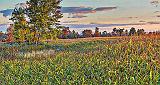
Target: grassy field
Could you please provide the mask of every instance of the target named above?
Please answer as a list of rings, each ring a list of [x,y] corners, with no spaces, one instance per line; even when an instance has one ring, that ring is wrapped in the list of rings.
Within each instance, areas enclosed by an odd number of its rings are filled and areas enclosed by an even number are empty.
[[[42,43],[38,45],[29,45],[23,44],[19,45],[15,44],[10,45],[6,44],[1,44],[0,47],[1,52],[0,53],[1,58],[0,67],[0,85],[26,85],[30,84],[37,85],[80,85],[135,85],[156,85],[160,84],[160,36],[142,36],[140,37],[122,37],[100,38],[88,38],[84,39],[62,40],[55,41],[57,42]]]

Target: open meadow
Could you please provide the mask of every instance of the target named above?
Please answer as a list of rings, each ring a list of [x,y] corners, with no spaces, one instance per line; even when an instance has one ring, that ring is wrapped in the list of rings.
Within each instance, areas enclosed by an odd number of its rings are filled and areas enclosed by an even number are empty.
[[[100,38],[73,39],[69,40],[57,40],[56,42],[42,43],[35,45],[27,45],[26,43],[18,44],[12,43],[14,44],[1,44],[0,49],[1,50],[0,55],[1,59],[0,66],[0,85],[29,85],[27,84],[39,85],[88,85],[92,84],[97,85],[156,85],[160,84],[160,36],[140,36],[138,37],[122,37]]]

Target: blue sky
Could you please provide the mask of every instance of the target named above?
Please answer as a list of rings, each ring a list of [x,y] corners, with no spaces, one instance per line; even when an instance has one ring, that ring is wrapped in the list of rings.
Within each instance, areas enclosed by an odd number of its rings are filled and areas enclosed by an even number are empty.
[[[119,26],[124,28],[128,28],[132,26],[139,27],[150,30],[160,30],[160,7],[158,3],[156,2],[160,2],[160,0],[63,0],[61,4],[62,7],[74,7],[87,8],[89,7],[94,9],[98,8],[102,8],[105,7],[105,10],[101,10],[101,11],[94,10],[94,12],[89,11],[86,13],[64,13],[64,18],[61,19],[61,23],[64,24],[68,24],[68,26],[74,27],[76,28],[75,26],[82,25],[87,24],[87,26],[85,27],[89,28],[90,24],[117,24],[117,28]],[[0,0],[0,10],[9,9],[14,8],[15,4],[24,2],[27,0]],[[9,21],[7,21],[9,17],[4,17],[1,13],[0,15],[0,19],[1,17],[0,24],[4,24],[8,22]],[[107,7],[116,7],[116,9],[110,9]],[[126,24],[126,26],[121,26],[121,24]],[[114,26],[110,26],[111,29]],[[106,28],[104,26],[103,29],[105,29]],[[93,25],[90,27],[93,28]],[[109,28],[107,27],[106,27],[107,30]],[[74,26],[70,26],[72,25],[76,25]],[[82,26],[77,27],[78,28]],[[1,26],[0,28],[2,28]],[[132,25],[133,24],[135,25]]]
[[[22,3],[28,0],[0,0],[0,10],[5,9],[15,8],[13,7],[18,3]]]

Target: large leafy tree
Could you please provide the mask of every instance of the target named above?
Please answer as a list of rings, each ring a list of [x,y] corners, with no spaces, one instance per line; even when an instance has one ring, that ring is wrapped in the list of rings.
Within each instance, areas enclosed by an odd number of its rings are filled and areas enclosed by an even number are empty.
[[[49,37],[53,38],[51,39],[56,38],[58,31],[56,28],[58,28],[58,24],[56,24],[60,21],[58,21],[62,16],[61,12],[60,11],[60,7],[59,5],[61,1],[59,0],[31,0],[26,3],[29,5],[28,9],[27,13],[28,11],[28,17],[29,17],[32,30],[34,33],[34,37],[35,39],[33,40],[37,40],[39,41],[40,39],[44,40],[42,39],[47,39],[49,35]]]
[[[63,17],[60,11],[60,9],[61,7],[59,5],[61,1],[62,0],[31,0],[26,2],[27,7],[25,9],[19,8],[17,9],[16,7],[12,15],[12,18],[11,18],[14,23],[15,34],[14,35],[16,40],[18,40],[22,37],[23,38],[22,41],[27,40],[25,41],[38,42],[41,40],[44,40],[50,38],[52,39],[57,37],[59,33],[60,33],[58,28],[59,28],[58,20]],[[25,36],[22,35],[25,33]],[[21,30],[23,31],[18,31]],[[26,32],[21,32],[24,31]],[[27,19],[29,20],[26,20]]]

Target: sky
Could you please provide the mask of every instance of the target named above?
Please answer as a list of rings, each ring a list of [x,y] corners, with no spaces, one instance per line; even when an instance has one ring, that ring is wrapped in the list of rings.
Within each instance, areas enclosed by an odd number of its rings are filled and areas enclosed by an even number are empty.
[[[93,28],[98,27],[102,30],[108,30],[108,31],[115,27],[120,28],[124,28],[128,29],[132,27],[141,28],[146,29],[144,30],[151,31],[160,30],[160,8],[159,4],[160,0],[63,0],[61,4],[62,7],[70,7],[72,11],[69,11],[65,9],[64,16],[61,20],[61,24],[68,26],[72,29],[76,30],[77,31],[81,31],[85,29],[95,29]],[[0,10],[9,9],[13,9],[16,4],[19,3],[23,3],[27,0],[0,0]],[[0,14],[0,24],[4,24],[8,23],[9,16],[5,16],[5,18],[1,12]],[[0,25],[0,29],[2,29],[4,25]]]

